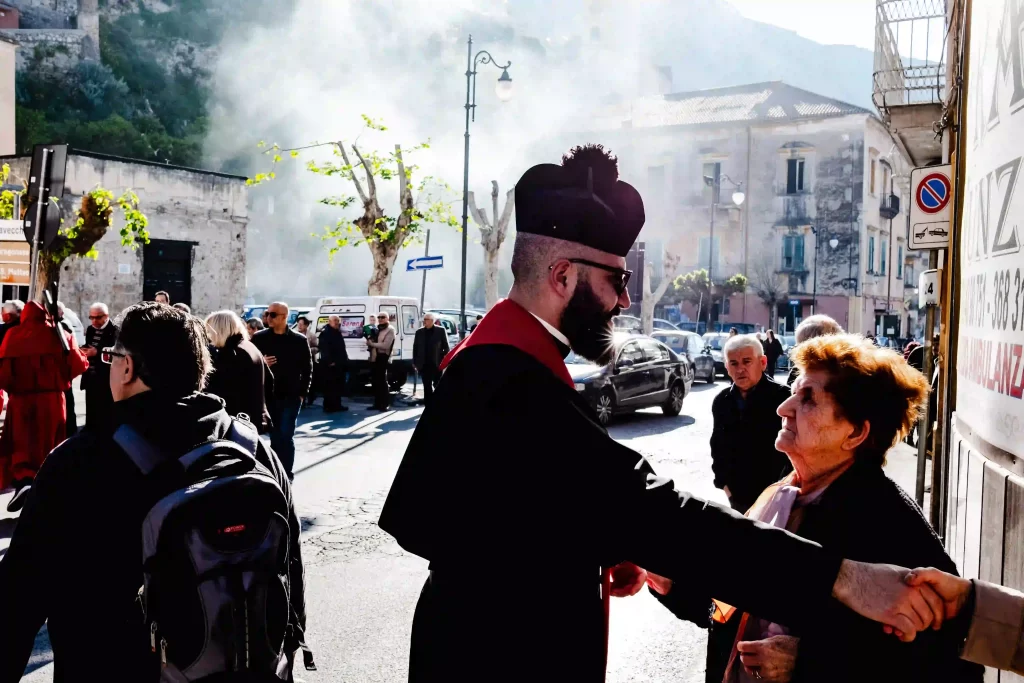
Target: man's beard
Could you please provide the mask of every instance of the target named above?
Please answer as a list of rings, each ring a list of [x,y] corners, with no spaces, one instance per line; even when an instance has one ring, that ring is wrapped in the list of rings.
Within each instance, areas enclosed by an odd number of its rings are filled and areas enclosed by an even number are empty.
[[[580,279],[573,295],[562,316],[561,330],[569,340],[572,350],[580,356],[602,365],[611,361],[614,355],[613,328],[613,319],[622,309],[617,305],[610,311],[604,309],[587,279]]]

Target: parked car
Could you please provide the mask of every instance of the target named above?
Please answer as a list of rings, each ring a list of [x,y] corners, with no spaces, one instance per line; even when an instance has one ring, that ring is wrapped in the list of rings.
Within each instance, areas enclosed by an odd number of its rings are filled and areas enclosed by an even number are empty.
[[[566,360],[567,367],[573,378],[575,388],[593,406],[601,424],[607,425],[615,415],[650,407],[660,407],[665,415],[675,416],[680,413],[686,396],[692,387],[693,377],[688,360],[677,355],[665,345],[649,337],[617,332],[614,336],[615,352],[614,360],[606,366],[598,365],[571,352]]]
[[[261,318],[263,314],[269,306],[268,304],[246,305],[242,311],[241,318],[245,321],[255,318]],[[308,307],[291,307],[289,311],[288,323],[289,327],[294,326],[299,316],[303,315],[312,321],[312,317],[311,313],[314,308]]]
[[[458,323],[457,318],[440,314],[435,314],[436,318],[436,323],[445,329],[450,348],[454,348],[459,343],[460,339],[458,331]]]
[[[653,322],[653,326],[654,330],[663,330],[680,331],[680,328],[676,325],[667,320],[659,318],[654,318]]]
[[[63,318],[73,332],[75,339],[79,347],[84,346],[85,340],[84,327],[79,317],[72,311],[66,307]]]
[[[458,334],[458,329],[461,324],[461,309],[425,309],[425,312],[429,312],[448,317],[456,323],[456,334]],[[476,322],[476,317],[485,315],[486,311],[467,308],[466,311],[467,324],[471,331]]]
[[[775,367],[779,370],[789,370],[791,362],[789,354],[796,345],[796,340],[794,335],[783,335],[778,337],[782,345],[784,353],[779,358]]]
[[[715,362],[709,350],[700,336],[692,332],[657,330],[650,336],[666,345],[676,354],[687,359],[694,377],[694,381],[702,380],[708,383],[714,383],[716,374],[715,369]]]
[[[726,376],[727,374],[725,366],[725,361],[723,352],[724,346],[730,336],[726,333],[707,333],[702,338],[710,353],[714,361],[716,375],[720,374]]]

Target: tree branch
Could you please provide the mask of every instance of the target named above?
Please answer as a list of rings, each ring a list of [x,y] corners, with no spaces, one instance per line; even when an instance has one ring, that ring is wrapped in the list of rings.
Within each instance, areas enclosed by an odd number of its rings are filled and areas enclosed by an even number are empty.
[[[333,144],[335,144],[339,150],[346,166],[350,168],[349,175],[350,179],[353,183],[364,206],[368,204],[370,201],[363,189],[363,188],[355,174],[343,143],[341,141]]]
[[[361,154],[353,142],[352,147],[354,153],[357,157],[362,165],[366,173],[366,180],[369,193],[369,197],[370,201],[377,201],[377,190],[373,171],[371,167]],[[347,159],[346,160],[346,165],[349,165]]]
[[[500,219],[496,223],[497,232],[497,241],[499,245],[504,242],[514,207],[514,188],[506,192],[506,203]]]
[[[478,208],[475,201],[475,193],[471,191],[467,193],[467,198],[471,216],[477,224],[482,232],[486,233],[490,231],[491,227],[489,224],[486,213]]]
[[[400,214],[397,220],[395,242],[401,245],[405,240],[406,232],[414,217],[414,202],[410,180],[407,176],[401,146],[397,143],[394,147],[400,185]]]

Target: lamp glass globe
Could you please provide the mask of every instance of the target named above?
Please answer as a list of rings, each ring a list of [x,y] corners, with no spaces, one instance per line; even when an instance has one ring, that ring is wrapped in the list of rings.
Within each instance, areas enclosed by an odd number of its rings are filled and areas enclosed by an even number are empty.
[[[745,194],[741,191],[737,191],[732,194],[732,199],[735,205],[739,206],[743,204],[745,200]]]
[[[512,80],[507,71],[508,70],[503,70],[501,76],[496,83],[495,90],[497,96],[500,101],[505,102],[509,101],[513,94],[513,85]]]
[[[829,244],[832,249],[833,249],[837,248],[839,244],[839,240],[837,238],[833,238],[829,240]]]

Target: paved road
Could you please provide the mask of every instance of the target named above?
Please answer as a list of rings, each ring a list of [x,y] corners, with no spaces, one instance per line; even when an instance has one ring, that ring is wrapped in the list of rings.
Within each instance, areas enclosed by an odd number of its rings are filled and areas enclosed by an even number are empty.
[[[328,420],[317,407],[302,413],[298,434],[295,488],[303,529],[310,639],[320,671],[296,673],[307,682],[395,683],[406,680],[408,643],[413,609],[426,571],[426,562],[401,550],[394,541],[375,526],[383,501],[420,413],[419,408],[404,408],[381,415],[357,403],[352,411]],[[690,683],[704,680],[705,631],[675,619],[644,592],[633,598],[612,602],[608,682],[668,681]],[[678,485],[708,499],[724,502],[724,495],[713,487],[710,466],[711,400],[725,385],[695,385],[679,417],[667,418],[655,409],[621,419],[610,429],[612,436],[649,457],[658,473],[673,477]],[[24,679],[33,683],[52,680],[45,631],[38,640],[31,674]],[[465,448],[456,435],[441,447]],[[900,462],[905,471],[913,472],[905,457]]]

